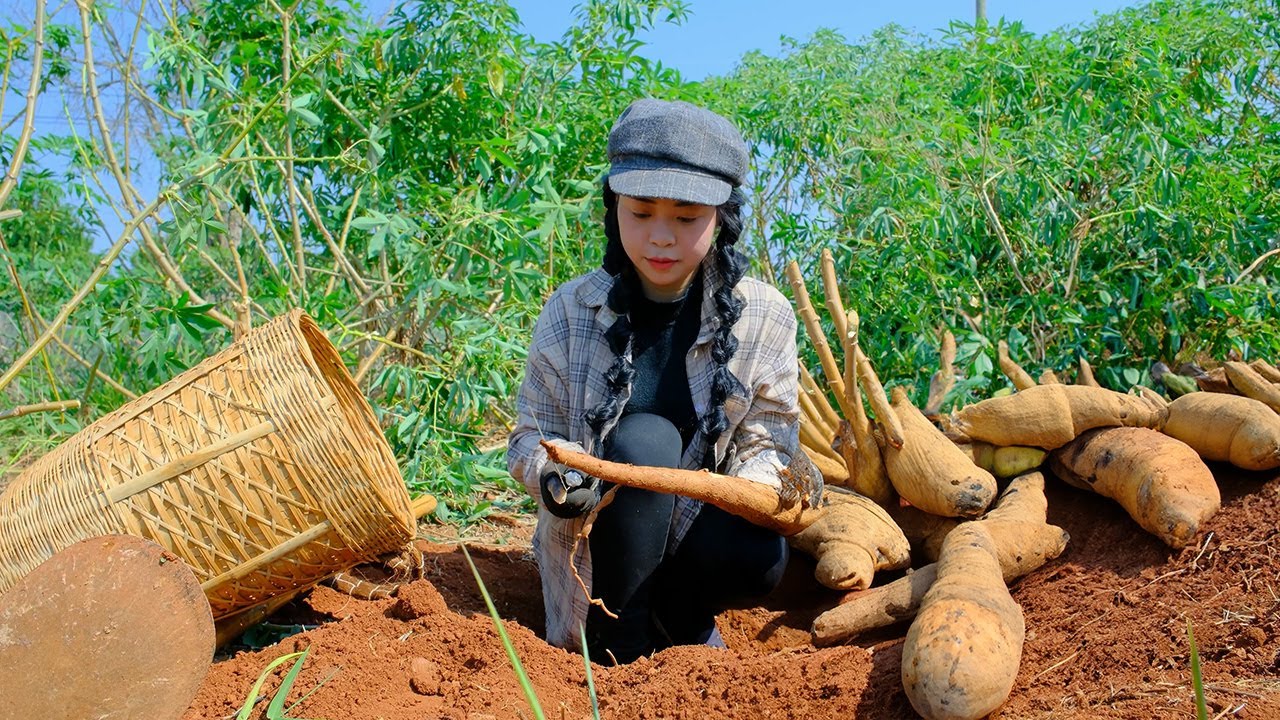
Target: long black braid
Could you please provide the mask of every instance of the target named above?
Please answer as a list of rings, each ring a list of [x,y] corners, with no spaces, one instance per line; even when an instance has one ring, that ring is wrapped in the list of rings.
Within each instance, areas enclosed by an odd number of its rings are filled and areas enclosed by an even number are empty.
[[[708,443],[704,466],[713,469],[715,443],[728,426],[724,405],[729,395],[743,386],[727,366],[739,346],[731,330],[741,317],[744,301],[732,292],[748,269],[748,258],[735,247],[743,229],[742,210],[744,195],[735,187],[728,200],[717,208],[719,227],[714,248],[716,267],[722,281],[713,294],[719,321],[710,352],[715,365],[708,411],[699,418],[699,428]],[[606,303],[618,318],[606,332],[606,339],[616,359],[605,375],[607,390],[604,399],[586,413],[587,422],[598,440],[608,440],[602,436],[605,423],[619,415],[620,396],[634,378],[635,371],[628,359],[633,333],[629,315],[632,299],[642,292],[639,277],[622,244],[619,230],[617,196],[605,180],[603,198],[605,210],[604,226],[607,242],[602,267],[615,278]]]

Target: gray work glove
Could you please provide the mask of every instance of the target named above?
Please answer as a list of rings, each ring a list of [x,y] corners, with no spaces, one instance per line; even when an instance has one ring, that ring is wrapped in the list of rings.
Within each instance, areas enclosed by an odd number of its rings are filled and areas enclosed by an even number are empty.
[[[540,479],[541,498],[544,505],[552,514],[559,518],[568,519],[579,517],[591,511],[599,502],[603,492],[603,484],[599,479],[557,463],[551,463]]]

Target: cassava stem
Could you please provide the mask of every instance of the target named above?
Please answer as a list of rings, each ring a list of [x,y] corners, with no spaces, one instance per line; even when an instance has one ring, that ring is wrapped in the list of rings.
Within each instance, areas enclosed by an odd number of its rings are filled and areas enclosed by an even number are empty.
[[[836,275],[833,257],[829,249],[823,248],[821,255],[821,274],[824,287],[825,303],[834,323],[837,336],[843,338],[849,334],[849,328],[846,313],[844,308]]]
[[[792,286],[794,299],[798,312],[813,345],[829,385],[836,396],[837,403],[845,417],[849,417],[851,413],[850,408],[846,407],[845,391],[843,379],[812,304],[809,294],[797,263],[793,261],[786,267],[786,274]]]
[[[941,409],[947,395],[955,385],[954,364],[957,350],[954,336],[950,330],[943,327],[940,331],[939,370],[932,376],[926,404],[922,411],[926,417],[935,418],[941,413]]]

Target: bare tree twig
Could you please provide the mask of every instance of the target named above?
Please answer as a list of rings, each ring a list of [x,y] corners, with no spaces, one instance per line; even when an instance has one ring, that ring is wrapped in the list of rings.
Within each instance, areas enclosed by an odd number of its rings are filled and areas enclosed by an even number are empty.
[[[34,315],[34,309],[31,304],[28,296],[22,283],[8,246],[2,234],[0,234],[0,252],[3,256],[8,270],[19,296],[25,314],[33,335],[39,334],[39,330]],[[61,400],[61,395],[59,387],[46,353],[42,351],[40,355],[51,388],[54,394],[55,400]]]
[[[1280,246],[1264,253],[1253,261],[1235,280],[1232,284],[1237,284],[1249,275],[1261,265],[1265,261],[1271,257],[1280,254]]]
[[[987,191],[987,186],[1000,175],[995,175],[985,181],[979,189],[979,196],[985,213],[1010,263],[1014,273],[1025,293],[1032,294],[1032,290],[1027,283],[1020,269],[1017,258],[1013,250],[1012,245]]]
[[[305,244],[301,231],[298,209],[299,192],[294,171],[292,132],[286,131],[284,135],[285,152],[284,171],[287,193],[287,207],[293,238],[299,292],[305,303],[307,297],[306,262]],[[282,78],[284,90],[280,99],[284,116],[288,118],[292,102],[290,89],[292,69],[292,46],[291,27],[293,16],[293,8],[286,10],[273,0],[268,1],[280,16],[282,27]]]
[[[141,224],[172,198],[189,186],[203,179],[224,165],[225,161],[214,162],[190,175],[161,192],[155,199],[126,223],[115,243],[103,254],[93,271],[78,291],[68,300],[43,333],[0,377],[0,390],[4,390],[30,361],[52,338],[65,323],[71,314],[89,294],[128,244]]]
[[[357,187],[353,192],[346,216],[337,241],[338,252],[345,253],[345,250],[349,233],[356,209],[359,204],[360,196],[362,192],[362,187]],[[329,294],[333,289],[336,283],[336,278],[331,277],[326,286],[325,295]]]
[[[18,406],[5,410],[0,410],[0,420],[10,419],[40,412],[77,410],[81,405],[80,400],[75,399],[61,401],[38,403]]]
[[[26,157],[34,129],[36,108],[41,78],[44,45],[46,0],[37,0],[35,9],[34,44],[31,75],[26,96],[26,105],[22,129],[12,155],[11,164],[0,184],[0,208],[2,208],[16,185],[19,173]]]
[[[99,94],[92,42],[89,0],[77,0],[83,39],[86,87],[93,106],[93,113],[102,141],[103,156],[122,193],[122,199],[130,214],[138,214],[138,204],[135,198],[136,190],[125,174],[124,169],[116,156]],[[138,225],[143,241],[143,246],[156,262],[161,272],[190,297],[193,302],[200,305],[214,305],[188,284],[166,251],[155,242],[145,222]],[[234,320],[211,306],[206,312],[211,317],[229,329],[234,326]]]

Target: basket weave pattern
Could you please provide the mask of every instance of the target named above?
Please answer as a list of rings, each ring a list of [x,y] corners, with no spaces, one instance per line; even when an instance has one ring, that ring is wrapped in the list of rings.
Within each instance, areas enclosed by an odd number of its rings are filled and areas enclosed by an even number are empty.
[[[153,540],[187,562],[203,585],[215,618],[231,615],[285,591],[310,584],[411,541],[414,528],[408,495],[389,447],[368,406],[320,329],[306,314],[296,310],[265,325],[176,378],[92,424],[28,468],[0,496],[0,593],[60,549],[92,536],[123,532]]]

